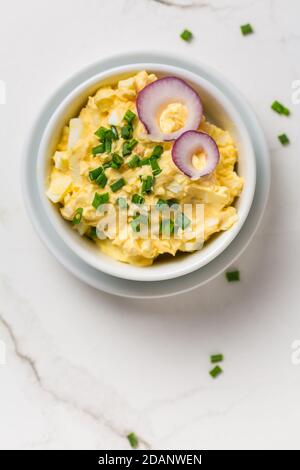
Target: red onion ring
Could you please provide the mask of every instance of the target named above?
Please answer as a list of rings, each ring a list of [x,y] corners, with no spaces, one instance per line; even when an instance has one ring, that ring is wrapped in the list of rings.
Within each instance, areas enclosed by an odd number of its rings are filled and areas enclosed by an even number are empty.
[[[203,107],[199,96],[193,88],[184,81],[176,77],[169,76],[159,79],[153,82],[140,91],[137,97],[136,105],[139,118],[145,127],[151,139],[158,141],[166,141],[175,140],[185,131],[198,129],[203,115]],[[188,111],[188,116],[185,125],[180,129],[171,133],[162,133],[158,121],[158,116],[169,103],[180,103],[186,106]]]
[[[186,175],[193,180],[199,179],[201,177],[206,176],[213,172],[219,161],[220,157],[218,147],[216,143],[208,134],[197,131],[187,131],[180,136],[175,142],[172,149],[172,158],[175,165]],[[206,166],[199,171],[192,163],[192,158],[199,150],[204,151],[206,158]]]

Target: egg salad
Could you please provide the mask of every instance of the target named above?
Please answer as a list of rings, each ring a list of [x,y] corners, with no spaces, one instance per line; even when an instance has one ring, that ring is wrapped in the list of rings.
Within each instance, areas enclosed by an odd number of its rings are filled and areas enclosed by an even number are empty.
[[[243,189],[243,179],[234,171],[238,156],[236,144],[228,131],[220,129],[201,116],[201,122],[195,131],[209,136],[215,142],[219,158],[214,170],[202,177],[194,178],[180,170],[172,156],[174,141],[153,138],[140,118],[136,99],[141,91],[158,80],[154,74],[141,71],[133,76],[120,80],[112,86],[102,86],[87,102],[77,117],[71,119],[64,128],[51,162],[46,191],[47,196],[59,209],[63,218],[70,221],[70,227],[96,244],[102,252],[120,261],[140,266],[150,266],[159,255],[197,251],[213,234],[228,230],[237,222],[237,213],[234,202]],[[175,216],[167,220],[168,236],[163,236],[165,222],[159,214],[157,225],[157,236],[142,236],[141,226],[147,221],[146,208],[152,206],[158,209],[175,206],[180,207],[185,204],[194,205],[199,204],[204,208],[200,219],[183,216],[180,220]],[[161,110],[157,118],[160,131],[167,135],[180,131],[188,120],[189,108],[181,100],[171,101]],[[101,208],[107,202],[119,212],[126,211],[125,223],[126,233],[124,237],[124,227],[118,226],[114,233],[107,230],[104,237],[99,237],[97,228],[105,215]],[[201,169],[205,163],[205,153],[195,152],[192,159],[195,168]],[[189,232],[185,235],[185,228],[188,224],[193,228],[201,228],[201,240]]]

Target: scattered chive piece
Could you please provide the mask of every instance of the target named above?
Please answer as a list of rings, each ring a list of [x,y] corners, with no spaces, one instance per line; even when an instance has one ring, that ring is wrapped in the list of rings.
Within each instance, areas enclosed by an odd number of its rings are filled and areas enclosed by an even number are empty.
[[[95,133],[96,136],[100,138],[98,139],[100,139],[102,143],[103,142],[106,136],[107,130],[106,128],[102,127],[100,127]]]
[[[160,223],[160,234],[166,235],[170,235],[174,233],[174,224],[173,220],[169,219],[162,219]]]
[[[90,171],[89,173],[89,177],[91,181],[93,181],[97,179],[100,175],[102,172],[103,174],[103,167],[99,166],[101,167],[99,167],[95,169]]]
[[[283,114],[283,105],[281,105],[278,101],[274,101],[271,106],[271,108],[279,114]]]
[[[211,376],[211,377],[215,378],[223,372],[223,370],[218,365],[214,367],[209,373]]]
[[[105,146],[103,143],[97,146],[92,148],[92,154],[95,155],[100,154],[105,152]]]
[[[74,216],[72,220],[72,222],[74,225],[78,225],[81,221],[83,212],[83,208],[77,208],[74,214]]]
[[[159,175],[162,171],[162,170],[159,165],[156,158],[150,158],[150,163],[152,170],[153,175],[155,176]]]
[[[278,138],[282,145],[286,145],[289,144],[290,141],[289,140],[288,136],[285,134],[280,134],[282,135],[278,135]]]
[[[110,185],[111,190],[114,192],[115,192],[122,188],[126,183],[124,179],[125,178],[121,178],[115,182],[114,183]]]
[[[123,119],[126,121],[127,121],[128,124],[132,124],[132,123],[136,117],[136,114],[130,110],[128,110],[125,114]]]
[[[138,143],[137,140],[133,139],[130,141],[128,141],[123,144],[122,152],[124,157],[129,155],[131,154],[133,149],[137,144]]]
[[[127,163],[130,168],[137,168],[135,167],[139,166],[140,158],[138,155],[134,155],[128,163]]]
[[[124,209],[128,207],[128,205],[126,200],[127,199],[123,197],[119,197],[116,201],[117,204],[120,209]]]
[[[226,272],[226,277],[229,283],[230,282],[235,282],[240,280],[240,274],[238,270],[234,271],[232,271]]]
[[[112,161],[114,164],[113,168],[115,168],[116,165],[117,169],[118,167],[119,169],[124,162],[124,159],[118,154],[117,153],[113,153],[112,157]]]
[[[131,432],[131,433],[127,435],[127,438],[132,448],[136,449],[138,446],[138,439],[135,433],[133,432]]]
[[[153,157],[160,158],[164,150],[163,147],[164,146],[158,145],[156,146],[155,146],[151,155],[151,157]]]
[[[251,25],[251,24],[247,23],[249,24],[241,25],[240,27],[241,31],[244,36],[249,34],[253,33],[253,29]]]
[[[133,130],[132,126],[131,125],[127,125],[121,128],[121,135],[123,139],[128,140],[132,138]]]
[[[119,138],[119,136],[116,126],[112,125],[111,127],[112,139],[114,140],[118,140]]]
[[[214,354],[216,355],[211,355],[210,358],[211,363],[215,363],[222,362],[224,358],[223,354]]]
[[[180,36],[184,41],[189,42],[190,42],[193,36],[192,32],[187,29],[185,29],[180,35]]]
[[[290,114],[290,110],[283,105],[279,102],[278,101],[274,101],[271,106],[272,109],[279,114],[282,114],[288,116]]]
[[[142,196],[138,194],[134,194],[132,197],[131,201],[136,204],[143,204],[145,200]]]
[[[175,224],[184,230],[191,224],[191,221],[185,214],[181,213],[182,214],[178,214],[175,221]]]
[[[104,188],[106,185],[108,179],[107,178],[104,172],[102,172],[98,177],[96,180],[96,184],[100,186],[102,188]]]
[[[154,178],[151,176],[147,176],[145,180],[142,180],[142,193],[147,193],[152,191],[152,187],[154,182]]]
[[[290,110],[288,108],[284,107],[283,108],[283,114],[287,116],[291,115],[290,114]]]
[[[94,198],[92,204],[95,209],[97,209],[100,205],[108,202],[109,200],[109,193],[106,193],[100,194],[96,192],[94,196]]]

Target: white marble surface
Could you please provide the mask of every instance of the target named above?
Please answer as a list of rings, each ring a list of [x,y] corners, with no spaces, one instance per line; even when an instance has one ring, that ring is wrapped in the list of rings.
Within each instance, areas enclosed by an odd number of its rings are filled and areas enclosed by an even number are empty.
[[[77,0],[28,1],[1,0],[0,31],[0,78],[7,84],[7,103],[0,106],[1,175],[0,194],[0,339],[6,350],[6,363],[0,366],[0,448],[75,448],[124,449],[129,447],[124,435],[133,430],[140,436],[143,446],[160,449],[243,448],[300,448],[299,427],[300,365],[292,365],[292,342],[300,338],[299,271],[300,200],[299,195],[300,155],[300,105],[291,103],[292,81],[300,78],[300,4],[298,0],[177,0],[181,7],[163,5],[176,0]],[[253,242],[237,263],[243,280],[237,284],[228,284],[222,276],[190,294],[157,301],[133,301],[112,297],[84,285],[63,269],[37,238],[23,207],[19,178],[22,149],[35,117],[50,93],[66,78],[83,66],[111,53],[143,48],[176,52],[207,63],[219,69],[241,89],[256,109],[266,134],[271,151],[273,184],[266,216]],[[213,381],[208,374],[210,354],[216,351],[225,353],[224,375]],[[289,118],[280,117],[269,109],[274,98],[286,103],[293,111]],[[177,37],[184,26],[192,30],[196,37],[190,45]],[[240,33],[239,25],[253,23],[255,34],[244,38]],[[291,145],[283,149],[276,139],[280,131],[290,135]]]

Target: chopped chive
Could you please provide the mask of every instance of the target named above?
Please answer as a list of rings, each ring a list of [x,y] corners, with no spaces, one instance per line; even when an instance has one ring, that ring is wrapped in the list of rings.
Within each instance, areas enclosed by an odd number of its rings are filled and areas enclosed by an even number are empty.
[[[101,167],[99,167],[95,169],[90,171],[89,173],[89,177],[91,181],[93,181],[97,179],[102,172],[103,174],[103,167],[99,166]]]
[[[290,141],[289,140],[288,136],[285,134],[280,134],[282,135],[278,135],[278,138],[282,145],[286,145],[289,144]]]
[[[137,217],[133,219],[130,223],[131,226],[134,232],[140,232],[140,222],[138,217]]]
[[[193,36],[192,32],[187,29],[185,29],[180,35],[180,36],[183,40],[187,42],[191,41],[191,40]]]
[[[151,162],[155,162],[158,158],[159,159],[163,152],[163,147],[160,145],[159,145],[155,147],[150,157],[145,158],[140,160],[139,165],[139,166],[150,165],[152,166]],[[155,163],[154,164],[155,166]],[[158,166],[158,163],[157,164]]]
[[[138,143],[137,140],[133,139],[130,141],[128,141],[123,144],[122,153],[123,151],[123,156],[127,156],[131,154],[133,149],[137,144]]]
[[[211,363],[216,363],[221,362],[225,359],[224,358],[223,354],[214,354],[216,355],[211,355],[210,358]]]
[[[144,215],[137,215],[131,222],[131,226],[134,232],[140,232],[140,225],[143,224],[147,224],[148,222],[148,217]]]
[[[158,145],[156,146],[155,146],[151,155],[151,157],[160,158],[164,150],[163,147],[164,146]]]
[[[136,204],[143,204],[145,200],[142,196],[138,194],[134,194],[132,197],[131,201]]]
[[[236,271],[232,271],[226,272],[226,277],[229,283],[230,282],[235,282],[240,280],[240,274],[238,270],[234,270]]]
[[[159,175],[162,171],[162,170],[159,165],[156,159],[154,158],[150,158],[150,163],[152,170],[153,175],[155,176]]]
[[[288,108],[284,107],[283,108],[283,114],[287,116],[291,115],[290,114],[290,110]]]
[[[105,136],[105,139],[114,140],[115,140],[114,138],[114,134],[111,129],[108,129]]]
[[[161,210],[163,210],[169,207],[172,208],[172,206],[177,205],[178,205],[178,201],[175,199],[163,200],[165,199],[159,199],[156,204],[157,208]]]
[[[162,219],[160,223],[160,234],[166,235],[170,235],[174,233],[174,224],[173,220],[169,219]]]
[[[132,138],[133,133],[133,129],[131,125],[127,125],[121,128],[121,135],[123,139],[128,140]]]
[[[120,168],[123,163],[124,163],[124,159],[118,154],[117,153],[113,153],[112,156],[112,161],[117,168]]]
[[[100,154],[105,152],[105,146],[103,143],[97,146],[92,148],[92,154],[95,155]]]
[[[92,204],[95,209],[97,209],[100,205],[108,202],[109,200],[109,193],[106,193],[100,194],[96,192],[94,196],[94,198]]]
[[[138,219],[135,219],[130,222],[132,223],[130,223],[132,228],[134,232],[140,232],[140,223]]]
[[[218,366],[216,366],[208,373],[212,376],[211,377],[215,378],[223,372],[223,371],[220,366],[216,365]]]
[[[130,110],[128,110],[125,114],[123,119],[126,121],[127,121],[128,124],[132,124],[132,123],[136,117],[136,114]]]
[[[137,168],[135,167],[139,166],[140,158],[138,155],[134,155],[128,163],[127,161],[127,165],[131,168]]]
[[[283,114],[283,105],[281,105],[278,101],[274,101],[271,106],[271,108],[279,114]]]
[[[142,167],[140,166],[150,165],[150,158],[143,158],[145,159],[140,159],[138,166],[139,166]]]
[[[159,199],[156,204],[156,207],[160,210],[162,210],[169,207],[168,205],[168,201],[163,199]]]
[[[115,192],[122,188],[126,183],[124,179],[125,178],[121,178],[115,182],[114,183],[110,185],[111,190],[114,192]]]
[[[144,193],[148,193],[152,191],[152,187],[154,182],[154,178],[151,176],[147,176],[146,179],[142,180],[142,188],[141,192]]]
[[[191,224],[191,221],[185,214],[181,213],[182,214],[178,214],[175,220],[175,224],[184,230]]]
[[[97,233],[97,228],[95,227],[91,227],[91,228],[88,235],[91,238],[98,238]]]
[[[247,35],[253,33],[253,29],[251,25],[251,24],[248,23],[248,24],[241,25],[240,28],[243,35]]]
[[[95,133],[95,135],[102,141],[100,142],[104,142],[105,136],[106,138],[107,129],[101,126]]]
[[[283,105],[279,102],[278,101],[274,101],[271,106],[272,109],[279,114],[288,116],[290,114],[290,110]]]
[[[106,161],[103,165],[103,168],[106,169],[111,167],[112,165],[112,160],[108,160],[110,161]]]
[[[176,199],[172,198],[173,199],[169,199],[167,202],[169,206],[170,207],[175,206],[175,205],[179,207],[178,201]]]
[[[105,138],[105,151],[106,153],[110,153],[112,149],[112,140],[109,138]]]
[[[98,177],[96,180],[96,184],[100,186],[102,188],[104,188],[105,187],[108,180],[104,172],[102,172]]]
[[[120,209],[124,209],[128,207],[128,206],[126,198],[122,197],[119,197],[116,201],[117,204]]]
[[[83,210],[83,208],[77,208],[74,214],[72,221],[73,224],[76,225],[80,223],[82,218]]]
[[[111,127],[112,139],[114,140],[118,140],[119,138],[118,130],[117,130],[116,126],[112,125]]]
[[[127,435],[127,438],[132,448],[136,449],[138,446],[138,439],[135,433],[133,432],[131,432],[131,433]]]

